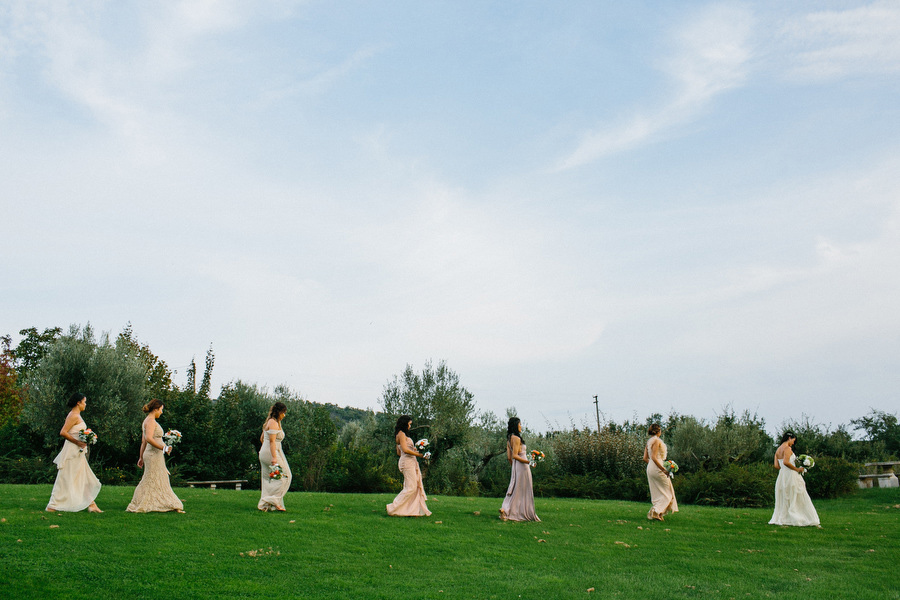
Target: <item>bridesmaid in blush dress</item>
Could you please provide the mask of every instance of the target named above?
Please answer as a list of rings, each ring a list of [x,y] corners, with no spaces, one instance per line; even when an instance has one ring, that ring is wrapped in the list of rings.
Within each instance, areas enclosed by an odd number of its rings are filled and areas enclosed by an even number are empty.
[[[91,512],[102,513],[95,501],[102,485],[91,470],[87,460],[87,444],[79,438],[79,434],[87,428],[81,414],[86,408],[86,395],[76,392],[69,398],[67,405],[70,409],[60,433],[65,440],[62,450],[53,461],[57,466],[57,475],[46,511],[78,512],[86,508]]]
[[[157,420],[163,413],[164,405],[160,400],[154,399],[142,408],[147,415],[142,423],[142,438],[137,465],[144,470],[141,480],[134,491],[133,498],[125,511],[135,513],[162,512],[176,511],[183,514],[183,504],[173,491],[170,484],[169,475],[165,462],[165,455],[171,453],[172,448],[163,442],[163,431]]]
[[[400,457],[398,467],[404,477],[403,487],[392,503],[387,505],[386,509],[389,516],[428,516],[432,514],[428,509],[426,503],[427,499],[422,482],[422,476],[416,457],[424,457],[421,453],[415,450],[414,443],[408,436],[412,420],[410,416],[404,415],[398,418],[395,428],[396,451]]]
[[[514,417],[509,419],[507,437],[507,458],[512,467],[510,482],[506,495],[500,510],[500,516],[501,520],[522,521],[540,521],[535,511],[532,480],[531,465],[526,453],[526,447],[521,436],[522,426],[519,418]]]
[[[259,457],[261,469],[261,498],[258,504],[258,509],[262,511],[286,511],[284,504],[284,498],[290,487],[292,475],[282,447],[282,441],[285,436],[281,423],[286,413],[287,406],[281,402],[275,402],[263,427]],[[283,475],[280,479],[271,479],[269,475],[271,468],[277,465],[281,467]]]
[[[661,429],[660,424],[652,424],[648,430],[649,438],[644,450],[643,460],[647,463],[646,471],[650,490],[652,507],[647,515],[647,519],[663,521],[666,514],[678,512],[678,507],[671,479],[663,464],[667,457],[667,448],[664,442],[660,439]]]
[[[795,526],[820,526],[820,520],[807,492],[805,482],[801,474],[805,472],[805,467],[796,467],[793,446],[797,438],[790,430],[782,436],[782,443],[776,451],[774,459],[774,468],[779,470],[775,485],[775,508],[769,524]]]

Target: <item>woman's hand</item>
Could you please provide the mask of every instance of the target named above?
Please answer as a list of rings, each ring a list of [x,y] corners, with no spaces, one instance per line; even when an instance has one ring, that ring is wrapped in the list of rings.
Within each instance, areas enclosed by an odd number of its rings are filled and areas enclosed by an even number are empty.
[[[74,443],[82,449],[88,448],[87,447],[87,443],[83,441],[77,440]]]
[[[137,461],[137,465],[139,468],[143,468],[144,466],[144,462],[142,458],[143,457],[139,457],[139,460]]]
[[[164,445],[164,451],[165,453],[170,455],[172,450],[172,446],[170,446]]]

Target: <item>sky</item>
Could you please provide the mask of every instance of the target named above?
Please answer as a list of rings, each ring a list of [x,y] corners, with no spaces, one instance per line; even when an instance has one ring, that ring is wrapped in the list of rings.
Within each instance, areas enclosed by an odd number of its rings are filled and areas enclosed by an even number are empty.
[[[874,409],[897,413],[900,401],[900,3],[890,1],[626,2],[361,2],[196,0],[178,2],[0,0],[0,332],[19,340],[18,330],[88,324],[115,337],[126,325],[173,369],[181,386],[192,358],[201,366],[210,345],[214,353],[213,392],[236,379],[271,389],[282,383],[311,401],[378,410],[384,385],[406,368],[447,361],[482,411],[515,411],[531,430],[596,425],[594,395],[603,420],[619,421],[675,412],[712,420],[727,410],[757,414],[771,431],[801,418],[835,428]]]

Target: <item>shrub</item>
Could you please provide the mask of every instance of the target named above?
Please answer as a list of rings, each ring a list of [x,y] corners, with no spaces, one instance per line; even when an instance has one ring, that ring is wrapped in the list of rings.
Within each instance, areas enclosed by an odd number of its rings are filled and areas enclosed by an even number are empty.
[[[737,507],[762,507],[774,505],[774,485],[777,474],[770,465],[759,463],[754,465],[740,466],[732,463],[720,471],[700,471],[677,476],[674,481],[676,496],[681,503]]]
[[[850,493],[859,487],[857,483],[858,477],[857,469],[853,464],[842,458],[824,456],[815,459],[815,466],[808,471],[805,475],[807,490],[811,498],[835,498]]]
[[[53,483],[57,470],[55,463],[46,460],[40,457],[24,458],[0,458],[0,482],[7,484],[36,484]]]
[[[633,433],[605,428],[599,434],[586,429],[560,433],[552,438],[547,438],[552,444],[555,467],[559,475],[590,475],[596,478],[619,479],[639,476],[646,470],[642,459],[644,442],[642,438]]]
[[[536,479],[534,483],[534,492],[536,496],[547,497],[569,497],[595,499],[637,501],[649,501],[649,490],[646,477],[633,477],[618,479],[612,479],[588,475],[563,474],[556,476],[550,475]]]

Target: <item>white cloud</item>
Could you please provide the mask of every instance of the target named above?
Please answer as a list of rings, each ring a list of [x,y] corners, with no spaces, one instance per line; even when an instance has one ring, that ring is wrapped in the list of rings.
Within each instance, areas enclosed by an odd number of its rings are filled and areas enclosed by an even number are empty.
[[[727,4],[707,7],[674,34],[672,57],[661,61],[662,70],[668,76],[672,89],[671,100],[658,108],[638,114],[619,125],[593,130],[585,134],[576,149],[558,162],[553,170],[560,171],[580,166],[614,153],[625,151],[650,142],[674,126],[694,118],[717,95],[742,85],[746,78],[747,64],[753,56],[749,45],[755,19],[751,12],[741,5]]]
[[[863,74],[900,72],[900,4],[890,1],[883,1],[856,8],[839,11],[823,11],[811,13],[793,19],[784,25],[781,32],[789,54],[788,75],[804,80],[820,81]]]

